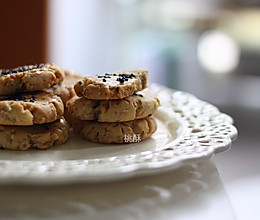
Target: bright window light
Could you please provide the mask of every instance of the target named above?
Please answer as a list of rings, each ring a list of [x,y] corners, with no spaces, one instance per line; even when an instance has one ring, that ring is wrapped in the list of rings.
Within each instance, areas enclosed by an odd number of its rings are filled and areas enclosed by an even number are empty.
[[[238,66],[240,58],[240,50],[236,43],[228,36],[226,34],[216,31],[206,31],[200,38],[198,44],[198,49],[197,51],[198,55],[198,59],[202,67],[208,71],[212,73],[221,74],[229,73],[235,69]]]

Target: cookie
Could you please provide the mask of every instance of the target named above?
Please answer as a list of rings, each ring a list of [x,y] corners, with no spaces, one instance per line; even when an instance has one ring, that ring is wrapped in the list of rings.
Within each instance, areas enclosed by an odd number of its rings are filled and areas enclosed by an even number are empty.
[[[84,138],[90,141],[95,142],[108,144],[115,143],[128,143],[139,142],[149,137],[156,131],[157,127],[156,120],[151,116],[141,119],[137,119],[132,121],[115,123],[100,122],[92,121],[77,121],[73,126],[76,127],[76,132],[80,134]]]
[[[64,77],[64,71],[58,66],[54,64],[42,64],[38,65],[33,65],[23,66],[12,69],[6,70],[4,69],[0,70],[0,95],[8,95],[16,93],[23,92],[39,91],[48,88],[52,85],[57,84],[63,81]]]
[[[56,85],[51,86],[47,91],[52,92],[57,95],[61,98],[64,104],[66,104],[68,100],[75,96],[76,96],[76,94],[74,90],[74,87],[75,83],[82,79],[84,77],[73,71],[67,70],[65,70],[65,76],[64,81]]]
[[[77,82],[74,87],[76,94],[81,97],[82,96],[88,99],[121,99],[128,96],[132,95],[137,92],[142,90],[147,87],[147,77],[148,71],[139,69],[135,70],[125,71],[110,73],[112,74],[106,73],[105,75],[93,76],[88,76]]]
[[[3,148],[13,150],[27,150],[30,148],[46,149],[54,145],[59,145],[63,143],[68,139],[69,129],[68,124],[64,118],[63,118],[51,123],[39,125],[25,126],[18,126],[0,125],[0,147]]]
[[[24,126],[36,124],[40,124],[52,122],[58,119],[63,115],[64,111],[64,106],[62,100],[57,96],[52,93],[44,92],[33,92],[31,93],[17,94],[6,96],[0,96],[0,125],[20,125]]]
[[[160,104],[159,100],[156,96],[151,93],[147,91],[141,91],[123,99],[109,100],[99,100],[85,99],[84,97],[80,97],[76,96],[68,101],[67,105],[67,109],[70,114],[75,118],[82,120],[96,120],[100,122],[120,122],[143,118],[153,114],[156,110]]]

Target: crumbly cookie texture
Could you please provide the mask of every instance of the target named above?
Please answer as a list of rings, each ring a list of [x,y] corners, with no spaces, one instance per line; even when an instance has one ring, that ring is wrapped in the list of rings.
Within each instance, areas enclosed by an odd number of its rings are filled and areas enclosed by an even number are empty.
[[[160,104],[159,99],[154,95],[148,91],[142,91],[133,94],[132,96],[127,97],[123,99],[109,100],[94,100],[76,96],[69,100],[67,104],[67,109],[70,114],[75,118],[82,120],[96,120],[100,122],[119,122],[128,121],[136,119],[144,118],[151,115],[156,111]]]
[[[30,93],[18,94],[6,96],[0,96],[0,125],[20,125],[24,126],[36,124],[40,124],[52,122],[58,119],[63,115],[64,111],[64,106],[61,98],[57,96],[52,93],[44,92],[34,92]]]
[[[69,126],[65,119],[62,118],[54,122],[46,124],[29,126],[16,126],[0,125],[0,147],[5,149],[16,150],[23,150],[21,151],[27,150],[30,148],[46,149],[54,145],[59,145],[63,143],[68,139],[69,133]]]
[[[84,77],[84,78],[76,83],[74,87],[76,94],[81,97],[82,96],[89,99],[121,99],[128,96],[133,95],[133,94],[146,88],[147,86],[147,78],[148,70],[137,69],[136,70],[122,71],[121,72],[107,73],[105,75],[93,76]]]
[[[74,88],[75,83],[82,79],[84,77],[74,71],[69,70],[65,70],[65,76],[64,81],[56,85],[51,86],[47,91],[52,92],[57,95],[61,98],[64,104],[66,104],[68,100],[75,96],[76,96],[76,94]]]
[[[138,138],[138,142],[144,140],[152,135],[156,131],[157,127],[156,120],[151,116],[141,119],[137,119],[132,121],[115,123],[111,123],[91,121],[80,121],[74,122],[74,127],[76,127],[76,132],[80,134],[80,136],[90,141],[95,142],[108,144],[117,143],[131,143],[135,142],[134,139]]]
[[[23,92],[39,91],[50,87],[63,81],[64,79],[64,70],[58,66],[54,64],[50,64],[46,64],[34,65],[23,66],[12,69],[6,70],[4,69],[0,70],[0,95],[8,95],[16,93]]]

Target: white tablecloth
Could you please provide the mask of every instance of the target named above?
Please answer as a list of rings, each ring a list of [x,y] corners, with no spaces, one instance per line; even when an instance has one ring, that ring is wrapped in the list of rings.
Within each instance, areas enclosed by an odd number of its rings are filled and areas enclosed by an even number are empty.
[[[47,186],[19,185],[0,186],[0,219],[24,219],[28,220],[33,219],[103,219],[110,220],[123,219],[137,219],[162,220],[167,219],[200,220],[204,219],[217,220],[230,220],[235,219],[233,212],[214,163],[210,160],[185,166],[167,173],[153,176],[140,177],[122,181],[94,184],[82,184]]]

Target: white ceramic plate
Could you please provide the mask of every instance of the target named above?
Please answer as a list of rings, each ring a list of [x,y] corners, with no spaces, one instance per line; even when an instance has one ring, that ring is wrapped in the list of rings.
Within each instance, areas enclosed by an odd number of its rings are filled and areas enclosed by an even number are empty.
[[[178,167],[185,163],[208,158],[214,154],[228,149],[235,138],[237,134],[237,130],[232,124],[232,119],[225,114],[220,113],[217,108],[186,93],[169,89],[160,85],[152,84],[149,89],[158,96],[161,101],[161,106],[155,116],[158,123],[158,129],[152,137],[142,142],[122,145],[105,145],[92,143],[81,139],[76,136],[71,137],[67,143],[60,146],[56,146],[44,151],[40,150],[31,150],[24,152],[16,151],[0,150],[0,184],[15,183],[44,184],[87,182],[94,182],[107,181],[135,176],[161,172]]]

